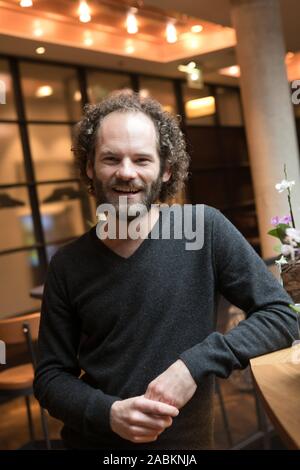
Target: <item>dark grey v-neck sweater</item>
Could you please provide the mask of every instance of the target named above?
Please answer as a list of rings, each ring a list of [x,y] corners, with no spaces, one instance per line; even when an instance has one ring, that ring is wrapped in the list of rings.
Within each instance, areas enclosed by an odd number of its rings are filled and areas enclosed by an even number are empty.
[[[292,301],[251,247],[229,221],[218,210],[205,206],[205,236],[203,249],[187,252],[184,239],[156,240],[148,237],[129,259],[122,258],[106,247],[96,236],[95,227],[75,241],[59,250],[51,261],[44,293],[39,342],[39,359],[34,386],[35,396],[51,415],[63,421],[65,425],[62,434],[70,448],[168,449],[200,449],[212,447],[213,376],[227,377],[233,369],[245,367],[251,357],[289,346],[296,335],[296,318],[287,305]],[[172,426],[162,433],[156,442],[144,445],[130,443],[111,431],[109,421],[110,407],[114,401],[143,394],[150,382],[179,358],[184,361],[198,385],[195,395],[174,420]],[[216,304],[219,292],[246,312],[249,317],[226,335],[214,332]],[[79,378],[81,371],[85,374]]]

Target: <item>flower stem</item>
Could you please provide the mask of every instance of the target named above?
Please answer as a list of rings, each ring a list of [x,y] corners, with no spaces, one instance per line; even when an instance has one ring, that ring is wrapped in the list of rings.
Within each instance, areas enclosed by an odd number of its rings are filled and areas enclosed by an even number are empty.
[[[290,188],[287,188],[288,196],[288,201],[290,213],[292,224],[293,228],[295,228],[295,223],[292,209],[291,202],[291,195]],[[286,180],[287,180],[287,177],[286,164],[284,164],[284,172]]]

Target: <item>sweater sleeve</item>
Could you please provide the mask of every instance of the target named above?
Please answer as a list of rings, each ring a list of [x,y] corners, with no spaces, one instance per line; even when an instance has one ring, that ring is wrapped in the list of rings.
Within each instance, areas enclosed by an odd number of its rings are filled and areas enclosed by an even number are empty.
[[[241,369],[247,366],[251,358],[290,346],[297,335],[297,323],[296,314],[289,308],[289,304],[293,302],[272,273],[268,271],[263,261],[240,233],[218,210],[214,210],[211,239],[212,247],[211,253],[213,262],[217,290],[223,294],[229,301],[243,310],[246,314],[246,319],[225,335],[215,332],[207,336],[205,340],[182,353],[179,358],[187,365],[196,383],[200,384],[203,378],[212,373],[222,378],[227,378],[234,369]]]
[[[88,437],[96,435],[101,432],[110,430],[110,410],[112,403],[120,398],[104,394],[101,390],[93,388],[79,379],[81,371],[77,360],[81,333],[80,321],[68,298],[66,285],[62,276],[62,267],[56,268],[56,256],[54,256],[50,264],[45,285],[41,313],[41,318],[38,343],[38,362],[34,382],[34,395],[43,407],[47,409],[52,416],[62,421],[71,428]]]

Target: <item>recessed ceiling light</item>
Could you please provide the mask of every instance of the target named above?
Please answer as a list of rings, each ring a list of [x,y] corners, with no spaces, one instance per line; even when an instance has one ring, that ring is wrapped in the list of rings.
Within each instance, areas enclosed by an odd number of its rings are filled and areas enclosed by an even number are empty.
[[[126,19],[126,24],[127,32],[130,34],[134,34],[138,32],[138,25],[136,16],[137,10],[137,8],[131,8],[128,13]]]
[[[234,65],[232,66],[226,67],[218,70],[218,71],[220,74],[234,77],[240,77],[240,68],[238,65]]]
[[[177,31],[175,26],[174,21],[170,21],[167,23],[166,30],[166,39],[168,43],[173,43],[177,42]]]
[[[23,7],[31,7],[33,5],[32,0],[21,0],[20,2],[20,6]]]
[[[44,54],[46,51],[47,50],[43,47],[37,47],[35,52],[40,55]]]
[[[88,31],[87,31],[84,33],[84,37],[83,41],[86,46],[92,46],[94,44],[94,40],[92,34]]]
[[[42,30],[41,24],[39,20],[35,20],[37,21],[34,21],[34,27],[33,32],[34,36],[39,37],[41,37],[44,33],[43,28]]]
[[[85,0],[81,0],[79,5],[78,12],[80,21],[84,23],[91,21],[91,10],[89,6]]]
[[[287,59],[285,60],[289,60],[293,58],[295,54],[293,52],[289,52],[287,53],[285,58]]]
[[[126,53],[130,54],[134,53],[135,49],[133,45],[127,45],[125,48]]]
[[[199,33],[203,30],[203,26],[198,24],[197,25],[193,25],[191,28],[191,32],[195,33]]]

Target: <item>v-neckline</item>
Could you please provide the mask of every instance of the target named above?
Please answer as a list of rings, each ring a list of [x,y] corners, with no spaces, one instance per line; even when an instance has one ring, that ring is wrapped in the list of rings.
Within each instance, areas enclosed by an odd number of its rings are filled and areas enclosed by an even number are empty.
[[[151,234],[158,230],[160,234],[162,218],[162,214],[160,209],[159,211],[159,215],[157,220],[148,235],[136,249],[129,257],[125,257],[117,253],[112,249],[107,246],[102,240],[98,238],[96,231],[96,225],[92,228],[90,232],[94,241],[97,243],[98,248],[100,247],[103,252],[111,259],[124,263],[129,263],[143,252],[149,244],[149,241],[154,240],[151,238]]]

